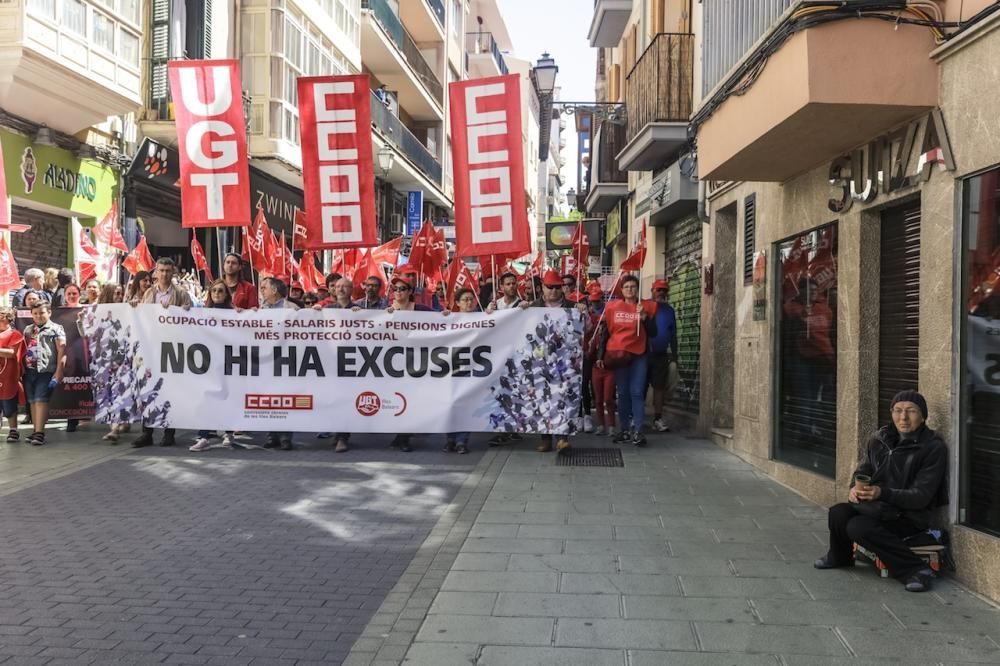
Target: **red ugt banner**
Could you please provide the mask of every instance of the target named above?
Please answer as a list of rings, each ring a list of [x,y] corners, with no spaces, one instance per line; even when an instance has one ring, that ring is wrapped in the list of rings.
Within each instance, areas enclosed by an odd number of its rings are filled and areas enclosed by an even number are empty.
[[[510,254],[519,256],[530,251],[530,230],[524,198],[524,158],[521,137],[520,88],[518,74],[450,83],[453,161],[454,165],[457,255],[462,256]]]
[[[369,77],[362,75],[303,77],[297,79],[300,120],[305,208],[306,250],[375,246],[377,242],[377,233],[372,152]]]
[[[175,108],[181,178],[182,210],[182,226],[186,228],[225,226],[248,226],[251,221],[247,141],[237,60],[174,61],[168,63],[171,92]]]

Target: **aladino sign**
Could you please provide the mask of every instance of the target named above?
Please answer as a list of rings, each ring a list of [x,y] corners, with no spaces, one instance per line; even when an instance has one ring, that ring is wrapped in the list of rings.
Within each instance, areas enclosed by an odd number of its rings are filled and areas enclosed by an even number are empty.
[[[903,127],[883,135],[852,151],[833,160],[829,172],[830,184],[840,191],[840,197],[828,200],[828,208],[834,213],[847,213],[854,202],[871,203],[880,193],[887,194],[911,187],[929,180],[933,165],[937,164],[940,170],[954,171],[956,167],[940,109],[936,109]],[[915,169],[911,169],[910,165],[915,147],[919,156]]]
[[[82,159],[59,147],[33,143],[28,137],[11,132],[0,130],[8,196],[28,201],[40,203],[70,212],[81,218],[101,218],[108,212],[119,188],[119,178],[115,169],[97,160],[86,158]]]

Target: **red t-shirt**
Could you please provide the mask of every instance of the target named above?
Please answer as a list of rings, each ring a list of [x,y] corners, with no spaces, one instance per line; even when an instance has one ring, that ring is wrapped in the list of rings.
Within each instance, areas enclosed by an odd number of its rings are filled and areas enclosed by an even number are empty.
[[[259,303],[257,289],[250,283],[240,279],[231,291],[233,307],[241,309],[247,309],[259,307]]]
[[[0,333],[0,348],[13,349],[16,355],[12,358],[0,358],[0,399],[6,400],[18,397],[20,388],[21,368],[22,361],[25,351],[25,344],[23,335],[12,327]]]
[[[647,338],[644,324],[639,324],[639,313],[637,309],[637,304],[630,304],[622,300],[612,300],[606,306],[604,317],[609,333],[607,345],[608,350],[626,351],[637,355],[646,353],[647,348]],[[646,313],[647,320],[655,317],[656,305],[653,300],[642,300],[641,304]]]

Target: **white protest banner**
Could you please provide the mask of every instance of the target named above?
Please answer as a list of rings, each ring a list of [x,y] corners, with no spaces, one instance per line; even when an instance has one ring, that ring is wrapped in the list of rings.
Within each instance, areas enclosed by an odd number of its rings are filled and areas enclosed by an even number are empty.
[[[98,422],[129,422],[144,419],[147,426],[164,427],[306,432],[323,431],[394,433],[498,432],[572,434],[580,403],[583,322],[579,311],[548,308],[500,311],[493,314],[444,314],[437,312],[350,311],[338,309],[237,311],[114,304],[88,308],[82,323],[88,346]]]

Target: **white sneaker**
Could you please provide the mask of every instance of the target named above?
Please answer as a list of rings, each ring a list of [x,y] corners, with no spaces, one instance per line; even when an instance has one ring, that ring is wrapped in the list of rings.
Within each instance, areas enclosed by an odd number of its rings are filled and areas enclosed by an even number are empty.
[[[189,447],[189,451],[196,452],[203,451],[209,448],[211,444],[208,438],[199,437],[193,445]]]
[[[594,428],[592,417],[589,415],[585,415],[583,418],[583,430],[585,433],[589,433],[593,432]]]
[[[594,434],[600,436],[604,435],[604,427],[600,425],[599,425],[594,428],[593,433]]]
[[[607,431],[606,431],[609,436],[613,437],[618,434],[619,431],[613,426],[608,426]]]
[[[233,436],[226,432],[223,436],[221,446],[224,448],[230,449],[234,448]]]
[[[670,428],[663,418],[658,419],[654,420],[653,426],[656,431],[661,432],[666,432],[670,430]]]

